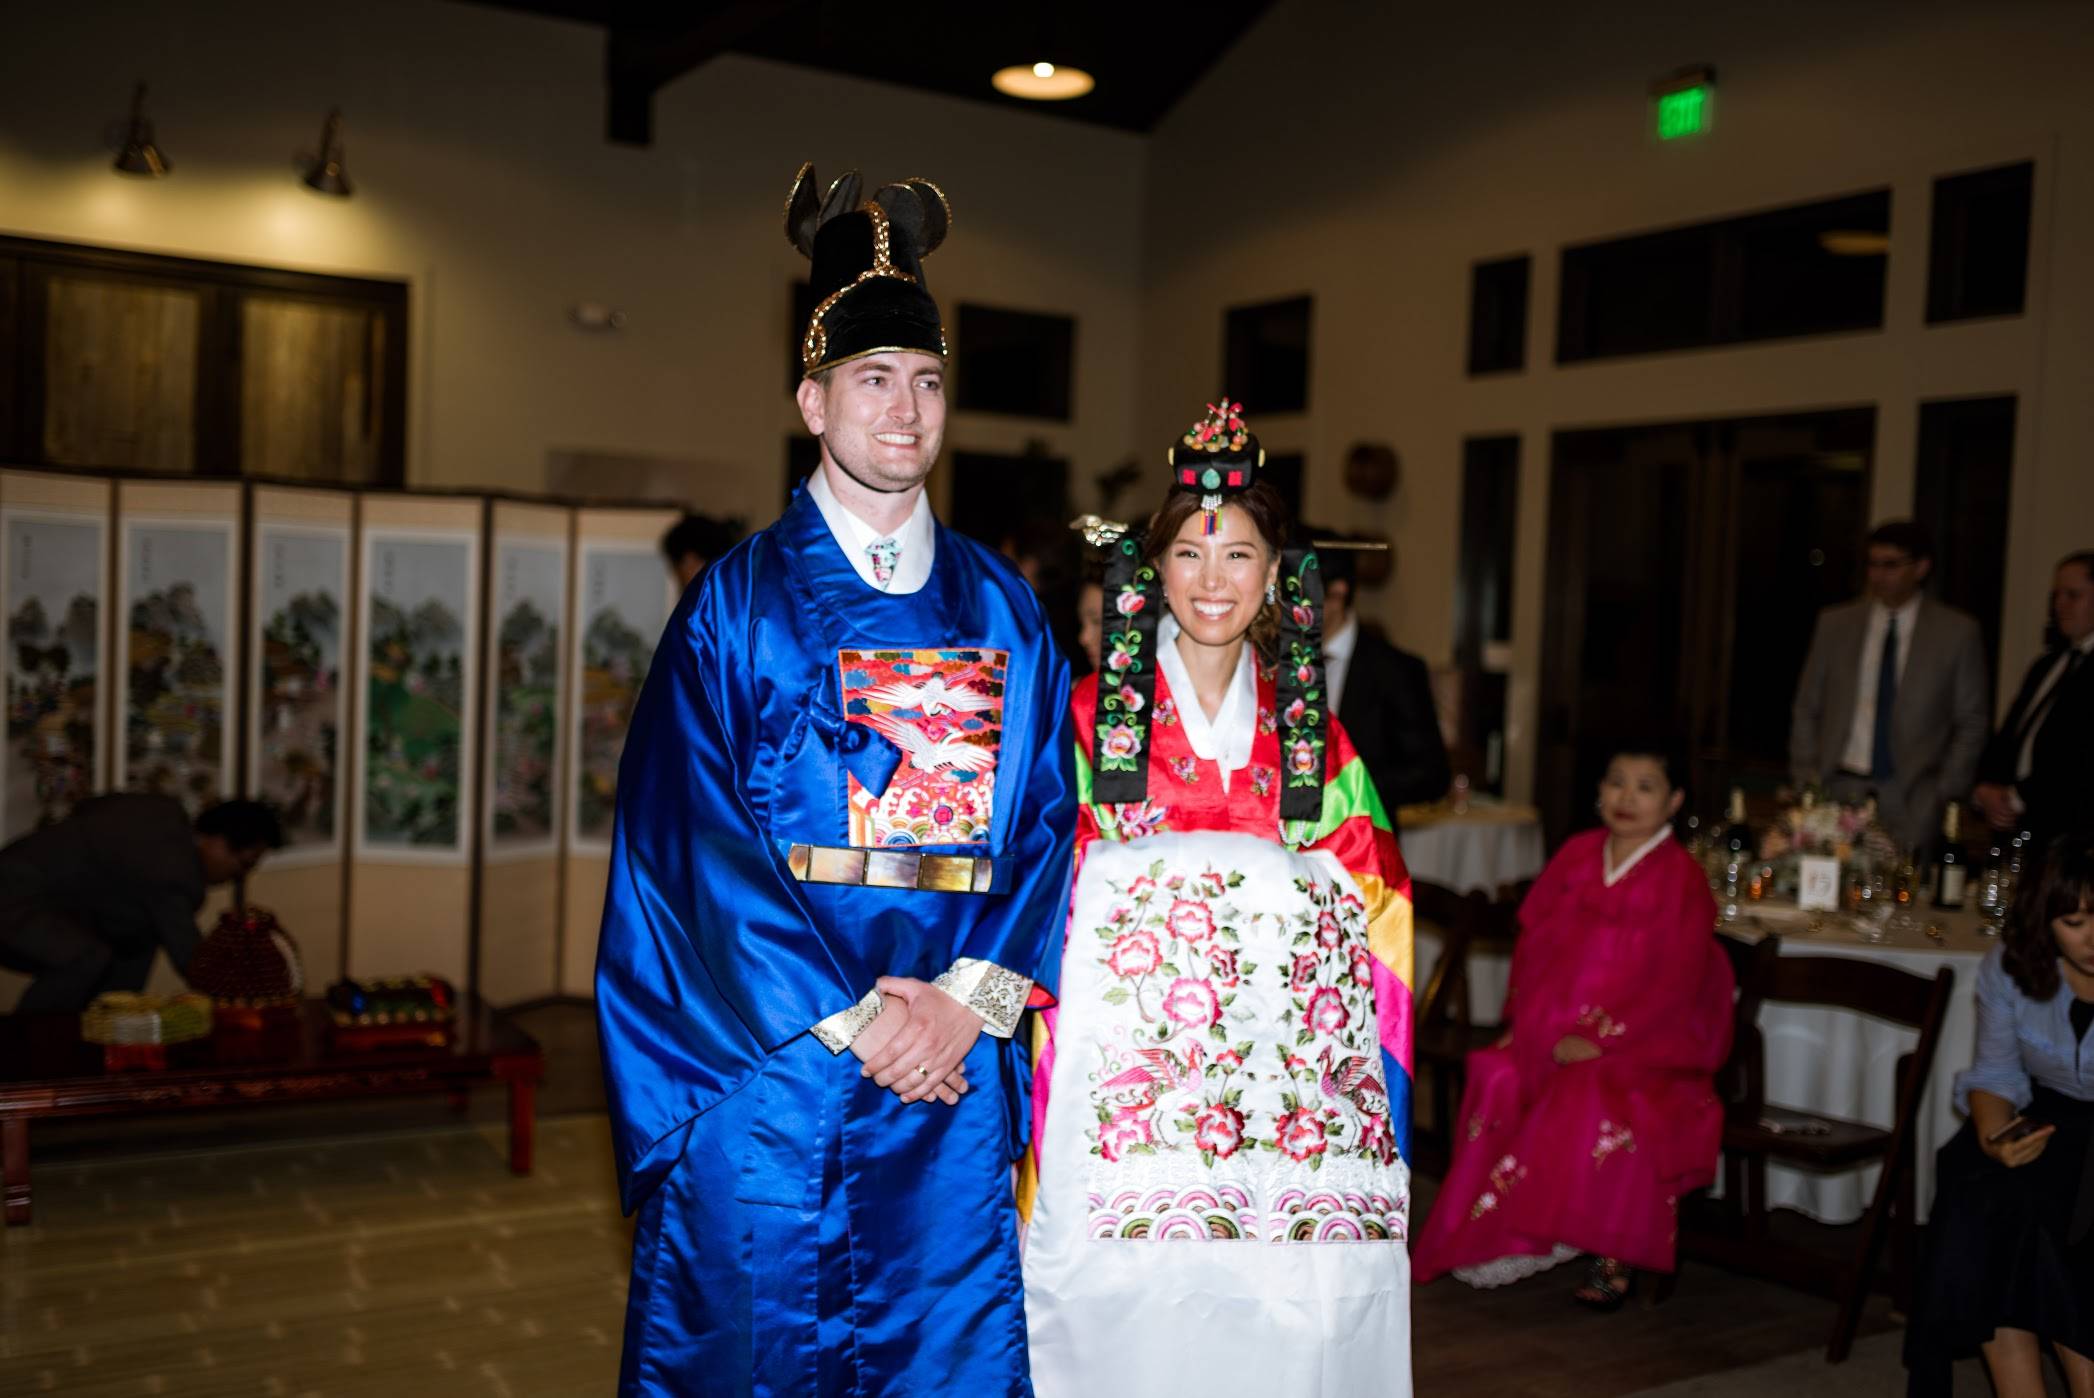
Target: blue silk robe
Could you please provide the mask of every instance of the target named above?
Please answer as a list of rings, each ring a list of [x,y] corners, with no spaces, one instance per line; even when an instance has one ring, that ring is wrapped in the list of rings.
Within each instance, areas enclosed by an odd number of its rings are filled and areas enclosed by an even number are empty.
[[[888,596],[863,584],[804,490],[776,523],[717,562],[676,609],[636,707],[620,771],[617,823],[597,971],[597,1007],[624,1208],[638,1213],[620,1392],[653,1395],[1031,1394],[1010,1169],[1026,1132],[1026,1067],[1014,1041],[981,1036],[964,1064],[972,1090],[956,1105],[903,1104],[809,1034],[810,1027],[861,1000],[882,973],[932,980],[963,956],[996,963],[1053,991],[1075,821],[1067,674],[1030,588],[1000,557],[939,526],[930,580],[914,595]],[[992,891],[974,894],[799,883],[787,869],[789,844],[848,844],[847,792],[867,768],[867,726],[845,721],[840,649],[989,647],[1009,652],[987,845],[921,845],[926,852],[988,853],[997,860]]]

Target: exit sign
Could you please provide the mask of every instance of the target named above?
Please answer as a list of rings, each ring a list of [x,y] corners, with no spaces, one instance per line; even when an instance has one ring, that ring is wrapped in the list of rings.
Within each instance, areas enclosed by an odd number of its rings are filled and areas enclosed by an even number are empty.
[[[1657,140],[1670,141],[1705,133],[1710,127],[1713,111],[1714,69],[1700,67],[1682,70],[1652,85],[1652,100]]]

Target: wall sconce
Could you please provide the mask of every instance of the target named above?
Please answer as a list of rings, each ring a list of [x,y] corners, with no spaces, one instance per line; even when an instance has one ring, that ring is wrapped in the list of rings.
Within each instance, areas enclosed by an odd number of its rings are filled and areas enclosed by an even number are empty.
[[[301,181],[308,188],[325,195],[347,198],[353,193],[352,186],[345,174],[340,111],[336,109],[330,112],[324,121],[318,156],[302,153],[298,159],[307,167]]]
[[[152,178],[165,177],[172,167],[154,143],[152,126],[143,113],[143,101],[147,86],[141,82],[136,85],[130,114],[113,167],[116,171],[130,175]]]

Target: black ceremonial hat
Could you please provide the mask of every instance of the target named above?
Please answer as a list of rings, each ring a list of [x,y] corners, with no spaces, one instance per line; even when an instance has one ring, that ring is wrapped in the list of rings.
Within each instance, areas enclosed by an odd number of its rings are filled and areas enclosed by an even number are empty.
[[[800,341],[803,372],[810,375],[835,364],[881,352],[913,351],[945,358],[948,354],[941,316],[927,288],[922,261],[943,242],[951,222],[950,207],[938,186],[920,178],[887,185],[862,201],[860,175],[846,172],[820,194],[812,162],[800,167],[784,215],[787,238],[811,261],[811,285],[816,305]]]

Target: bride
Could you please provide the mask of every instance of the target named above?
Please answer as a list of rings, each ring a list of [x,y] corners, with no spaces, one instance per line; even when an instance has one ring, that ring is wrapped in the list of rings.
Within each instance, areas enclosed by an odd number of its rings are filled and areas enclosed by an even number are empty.
[[[1411,928],[1407,878],[1373,785],[1324,701],[1315,555],[1283,551],[1290,521],[1236,405],[1223,400],[1171,450],[1173,485],[1142,538],[1122,538],[1105,589],[1105,665],[1076,689],[1079,866],[1057,1004],[1036,1036],[1033,1172],[1022,1188],[1029,1219],[1024,1267],[1033,1379],[1042,1398],[1136,1392],[1394,1394],[1409,1392],[1408,1262]]]

